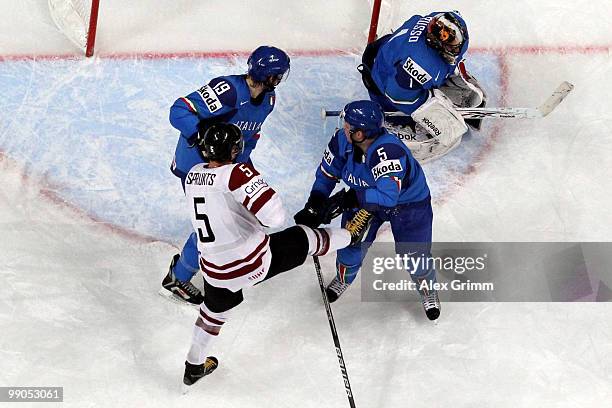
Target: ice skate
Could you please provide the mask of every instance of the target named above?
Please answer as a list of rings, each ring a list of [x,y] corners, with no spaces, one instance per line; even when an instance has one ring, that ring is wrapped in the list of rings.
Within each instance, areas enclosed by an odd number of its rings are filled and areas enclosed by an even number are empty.
[[[176,254],[173,258],[169,268],[168,273],[164,278],[162,282],[162,287],[159,292],[159,294],[171,300],[175,300],[182,303],[197,305],[201,304],[204,299],[200,290],[190,282],[182,282],[176,279],[173,270],[181,255]]]
[[[433,321],[439,318],[441,307],[440,302],[438,296],[437,291],[434,290],[429,293],[430,294],[422,295],[422,302],[425,313],[429,320]]]
[[[212,373],[218,366],[218,361],[216,357],[212,356],[208,356],[203,364],[195,365],[185,361],[185,370],[183,379],[183,383],[188,386],[191,386],[204,377]]]
[[[335,276],[326,289],[326,294],[329,302],[332,303],[336,301],[346,290],[350,285],[350,284],[340,282],[339,278]]]

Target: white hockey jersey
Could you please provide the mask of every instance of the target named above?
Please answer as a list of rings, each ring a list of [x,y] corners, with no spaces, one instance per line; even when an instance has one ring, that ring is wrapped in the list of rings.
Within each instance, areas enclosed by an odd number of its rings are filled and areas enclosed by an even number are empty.
[[[191,214],[191,220],[197,236],[200,268],[207,282],[213,286],[230,289],[235,292],[247,286],[251,286],[265,278],[271,261],[269,238],[264,231],[264,226],[273,228],[282,226],[286,218],[286,213],[280,198],[252,166],[244,163],[225,165],[211,169],[204,163],[193,167],[187,175],[185,183],[185,191]]]

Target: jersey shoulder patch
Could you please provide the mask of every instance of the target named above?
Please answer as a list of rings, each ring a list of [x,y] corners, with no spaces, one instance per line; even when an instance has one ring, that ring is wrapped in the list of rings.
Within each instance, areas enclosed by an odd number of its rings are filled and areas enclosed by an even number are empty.
[[[340,156],[341,154],[342,143],[343,139],[346,140],[344,136],[344,132],[343,129],[338,129],[334,134],[330,140],[327,146],[327,149],[335,156]]]
[[[269,92],[267,96],[269,103],[269,105],[273,108],[275,105],[276,100],[276,96],[274,91],[270,92]]]
[[[227,78],[220,77],[212,80],[206,85],[197,90],[197,92],[201,98],[204,104],[211,114],[221,110],[224,106],[231,107],[235,106],[237,98],[237,93],[235,87]]]
[[[235,164],[230,174],[228,183],[228,187],[230,191],[234,191],[239,188],[248,183],[254,178],[260,174],[251,164],[245,163]]]
[[[371,169],[372,174],[375,180],[377,180],[383,176],[404,171],[405,169],[401,159],[407,156],[406,152],[400,145],[389,142],[374,147],[373,151],[368,161],[368,165]]]

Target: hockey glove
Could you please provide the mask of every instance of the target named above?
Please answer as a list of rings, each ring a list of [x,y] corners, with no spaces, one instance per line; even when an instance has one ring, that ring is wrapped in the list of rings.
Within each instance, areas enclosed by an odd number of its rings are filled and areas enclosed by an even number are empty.
[[[295,223],[307,226],[313,228],[317,228],[324,220],[324,214],[326,206],[326,197],[320,193],[312,192],[304,208],[294,215],[294,219]]]
[[[350,188],[346,193],[344,196],[343,206],[345,210],[353,209],[355,208],[359,208],[360,206],[356,190]]]
[[[326,200],[325,208],[323,218],[323,224],[328,224],[335,218],[343,213],[344,211],[360,207],[356,191],[352,188],[347,191],[344,189],[340,190]]]

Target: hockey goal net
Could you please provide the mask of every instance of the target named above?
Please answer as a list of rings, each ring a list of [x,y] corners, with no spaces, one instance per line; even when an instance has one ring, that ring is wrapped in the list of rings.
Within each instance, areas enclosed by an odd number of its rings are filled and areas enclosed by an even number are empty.
[[[415,13],[413,6],[408,2],[397,0],[369,0],[371,15],[371,19],[368,34],[368,44],[377,38],[390,33],[394,30],[401,26],[403,22]]]
[[[95,42],[99,4],[99,0],[48,0],[48,4],[51,16],[56,25],[59,29],[65,35],[80,49],[89,57],[93,55]]]

